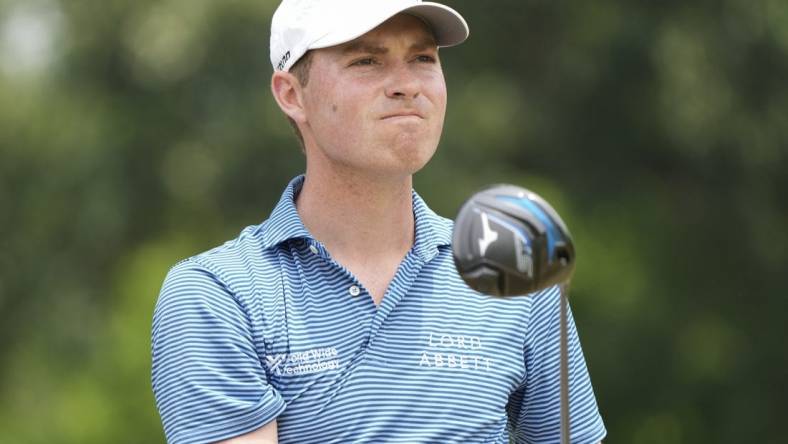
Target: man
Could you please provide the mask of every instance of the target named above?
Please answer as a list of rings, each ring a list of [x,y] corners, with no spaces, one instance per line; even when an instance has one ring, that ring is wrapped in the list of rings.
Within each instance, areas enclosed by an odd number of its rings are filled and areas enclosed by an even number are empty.
[[[299,133],[306,157],[306,173],[290,182],[269,218],[260,225],[246,228],[236,240],[175,265],[166,278],[155,311],[153,325],[153,388],[169,443],[449,443],[508,443],[511,435],[517,443],[556,443],[559,435],[558,292],[553,288],[536,297],[499,300],[478,294],[464,284],[454,268],[450,242],[452,222],[433,213],[412,189],[412,175],[426,164],[436,150],[442,130],[447,94],[437,48],[462,43],[469,33],[463,17],[446,6],[414,0],[284,0],[274,16],[271,35],[272,89],[275,100]],[[572,433],[573,443],[597,443],[605,435],[574,326],[570,324]]]

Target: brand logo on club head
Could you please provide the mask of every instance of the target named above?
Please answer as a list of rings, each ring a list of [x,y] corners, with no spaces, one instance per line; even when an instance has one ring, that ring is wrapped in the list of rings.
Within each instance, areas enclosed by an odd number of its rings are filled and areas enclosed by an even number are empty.
[[[487,214],[485,212],[481,212],[481,216],[483,232],[483,237],[479,239],[479,243],[480,255],[483,257],[485,254],[487,249],[491,243],[495,242],[498,238],[498,233],[490,228]]]
[[[490,228],[490,218],[499,227],[512,233],[514,244],[514,253],[515,265],[518,271],[532,280],[534,276],[534,265],[533,250],[529,236],[520,228],[504,219],[479,211],[482,223],[483,237],[478,240],[479,242],[480,255],[484,257],[486,251],[491,244],[499,239],[499,232]]]

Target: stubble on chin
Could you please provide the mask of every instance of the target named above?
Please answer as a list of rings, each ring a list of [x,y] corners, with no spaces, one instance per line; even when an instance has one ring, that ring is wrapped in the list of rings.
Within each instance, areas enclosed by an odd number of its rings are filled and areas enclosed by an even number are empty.
[[[411,133],[404,132],[396,135],[388,149],[391,155],[395,158],[395,162],[400,165],[403,173],[413,174],[422,169],[432,158],[437,148],[438,141],[432,135],[419,132],[415,133]]]

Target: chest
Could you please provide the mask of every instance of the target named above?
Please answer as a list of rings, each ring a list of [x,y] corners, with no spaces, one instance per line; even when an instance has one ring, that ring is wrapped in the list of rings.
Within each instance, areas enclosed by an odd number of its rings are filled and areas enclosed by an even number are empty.
[[[360,260],[352,260],[334,257],[339,264],[343,264],[344,268],[359,282],[359,288],[363,290],[365,294],[359,296],[372,298],[371,299],[376,307],[380,304],[395,277],[400,266],[407,257],[406,255],[404,260],[402,255],[392,255],[394,256],[384,258]]]
[[[280,436],[312,429],[317,436],[326,437],[321,432],[335,427],[339,442],[391,432],[395,427],[405,427],[409,430],[439,430],[442,422],[460,417],[471,423],[466,429],[491,433],[505,425],[505,408],[509,396],[525,378],[523,358],[524,330],[524,304],[519,301],[494,300],[475,293],[461,282],[448,257],[420,265],[406,261],[390,282],[388,295],[377,306],[368,295],[354,294],[354,275],[328,269],[314,269],[284,283],[284,302],[279,312],[284,320],[267,333],[270,354],[278,357],[273,370],[269,369],[269,382],[283,397],[289,406],[279,421]],[[398,418],[412,418],[403,424],[394,424]],[[314,422],[314,412],[320,412],[319,425]]]

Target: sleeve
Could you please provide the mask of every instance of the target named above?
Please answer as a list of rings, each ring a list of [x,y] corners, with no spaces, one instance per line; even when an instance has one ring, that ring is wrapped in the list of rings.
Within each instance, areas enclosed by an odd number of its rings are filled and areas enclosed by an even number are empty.
[[[152,330],[152,384],[157,406],[168,444],[192,444],[216,442],[256,430],[276,418],[286,407],[280,394],[268,383],[266,374],[256,350],[251,320],[248,313],[224,284],[212,274],[194,262],[187,260],[175,266],[166,277],[154,310]]]
[[[558,287],[552,287],[533,297],[524,350],[526,377],[520,388],[511,395],[507,407],[512,435],[516,444],[540,444],[560,442],[560,292]],[[598,444],[607,433],[598,408],[573,318],[570,309],[567,316],[569,361],[570,436],[572,444]]]

